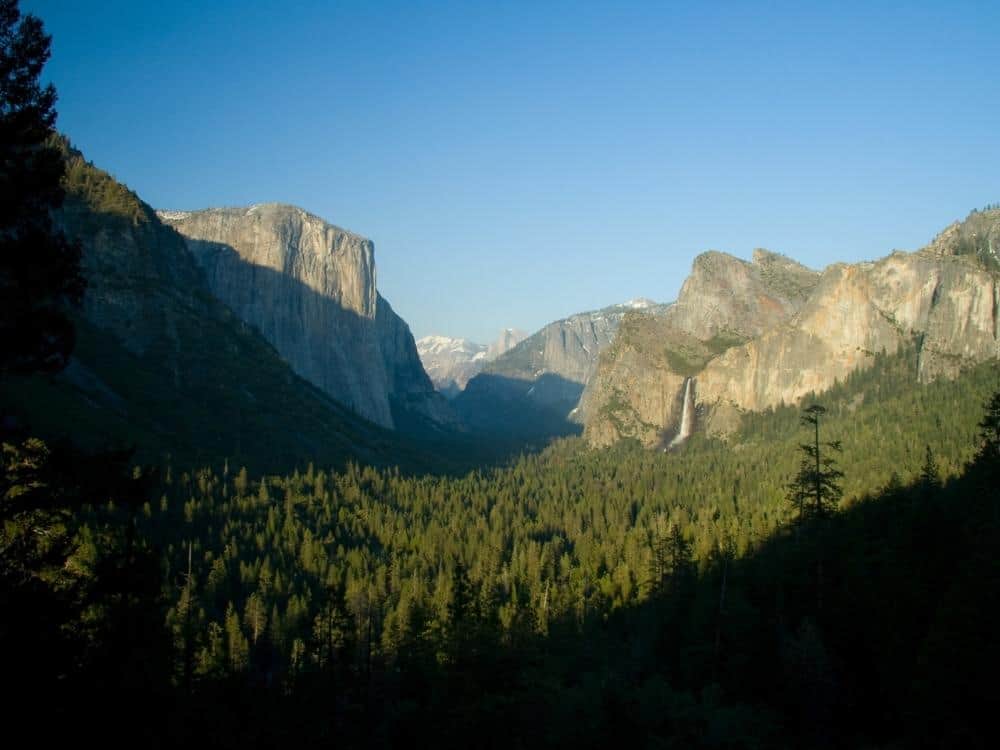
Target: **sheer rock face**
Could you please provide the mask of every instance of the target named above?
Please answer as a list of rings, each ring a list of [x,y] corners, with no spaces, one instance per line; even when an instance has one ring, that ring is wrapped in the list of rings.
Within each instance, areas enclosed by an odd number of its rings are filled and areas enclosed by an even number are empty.
[[[819,274],[781,255],[757,248],[750,263],[716,251],[706,252],[696,258],[692,269],[667,317],[672,326],[704,341],[719,337],[751,339],[793,315],[802,305],[817,282]]]
[[[399,409],[440,422],[449,420],[448,410],[424,373],[409,329],[377,292],[373,243],[292,206],[270,204],[241,208],[213,209],[191,212],[161,211],[158,216],[182,234],[206,274],[213,293],[234,310],[245,322],[255,326],[297,373],[357,413],[384,427],[395,427]]]
[[[364,318],[374,319],[377,305],[376,281],[373,242],[334,226],[296,207],[279,204],[266,204],[242,208],[211,209],[191,212],[158,211],[161,220],[173,226],[188,239],[224,244],[236,251],[240,260],[252,265],[278,272],[287,277],[290,284],[300,284],[344,309]]]
[[[498,359],[486,369],[487,373],[527,380],[532,380],[544,373],[552,373],[575,383],[585,382],[597,360],[598,353],[612,341],[622,315],[615,311],[600,311],[580,314],[549,324]]]
[[[242,320],[210,290],[205,273],[182,236],[164,224],[141,198],[85,159],[62,138],[57,143],[66,161],[65,201],[53,217],[70,238],[80,243],[87,286],[81,309],[73,313],[78,342],[68,368],[57,376],[8,379],[2,384],[16,406],[10,413],[44,438],[69,439],[92,451],[135,444],[138,463],[170,462],[175,466],[204,466],[228,456],[232,466],[246,463],[265,472],[285,472],[309,459],[330,467],[351,459],[368,464],[399,465],[408,445],[347,409],[297,375],[255,328]]]
[[[505,433],[511,430],[522,430],[535,436],[566,434],[580,430],[577,407],[585,384],[593,374],[601,352],[610,346],[623,320],[629,313],[641,311],[650,316],[662,315],[668,307],[640,299],[591,312],[581,313],[549,324],[484,366],[483,371],[470,380],[466,388],[454,401],[458,412],[473,429]]]
[[[725,400],[745,409],[758,410],[784,403],[795,403],[808,393],[823,391],[858,367],[866,367],[877,352],[893,353],[916,338],[920,345],[918,376],[923,383],[938,377],[955,377],[963,366],[1000,356],[996,315],[999,286],[996,275],[956,257],[934,258],[925,254],[894,253],[875,263],[829,266],[807,304],[794,320],[716,358],[699,377],[700,398],[708,404]]]
[[[179,311],[191,311],[210,318],[209,304],[198,296],[205,289],[198,268],[180,239],[157,222],[151,210],[135,198],[136,215],[119,216],[97,210],[81,189],[71,189],[57,219],[67,235],[81,242],[83,272],[88,284],[83,301],[83,316],[97,327],[112,332],[127,351],[139,357],[163,341],[169,341],[168,353],[177,345],[176,320]],[[164,365],[171,368],[174,363],[170,359]]]
[[[662,320],[637,320],[624,327],[602,360],[580,403],[588,439],[593,445],[608,445],[624,437],[635,437],[648,446],[666,445],[680,421],[680,395],[686,375],[694,377],[700,427],[714,433],[733,429],[739,410],[756,410],[799,401],[806,393],[823,391],[858,368],[868,367],[877,352],[891,353],[914,341],[919,347],[919,380],[956,376],[963,366],[1000,356],[1000,283],[990,264],[995,228],[1000,225],[1000,211],[991,223],[978,211],[966,222],[949,227],[930,246],[916,253],[896,252],[876,262],[831,265],[818,275],[780,256],[756,251],[752,265],[717,253],[699,256],[676,304]],[[974,220],[976,232],[966,226]]]
[[[549,324],[511,348],[484,368],[483,375],[495,375],[518,380],[533,381],[544,375],[552,375],[581,386],[587,382],[596,367],[600,353],[611,344],[621,322],[627,313],[634,310],[645,310],[653,314],[662,312],[667,307],[645,300],[637,300],[607,307],[596,311],[577,314]]]
[[[513,348],[522,341],[527,338],[529,334],[522,330],[515,328],[508,328],[503,330],[495,341],[488,346],[485,357],[486,361],[493,361]]]
[[[703,401],[700,371],[719,353],[743,343],[791,318],[804,304],[820,275],[781,255],[758,249],[749,262],[712,250],[697,257],[675,303],[661,316],[632,315],[624,322],[613,345],[604,354],[581,399],[580,414],[591,444],[608,445],[623,437],[637,438],[645,445],[667,444],[676,435],[683,405],[682,391],[686,377],[695,376],[695,398]]]

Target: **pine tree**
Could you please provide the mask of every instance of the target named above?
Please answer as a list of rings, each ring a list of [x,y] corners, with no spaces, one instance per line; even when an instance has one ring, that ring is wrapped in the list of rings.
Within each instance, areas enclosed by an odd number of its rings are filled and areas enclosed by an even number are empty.
[[[21,16],[16,0],[0,0],[0,373],[11,372],[59,371],[66,365],[76,339],[66,306],[80,301],[85,286],[80,271],[80,245],[69,241],[54,225],[52,211],[62,205],[65,164],[54,135],[56,91],[51,84],[42,87],[38,79],[50,55],[51,37],[45,34],[41,21],[32,15]]]
[[[249,644],[242,630],[239,617],[233,604],[230,602],[226,610],[224,626],[229,668],[232,672],[240,672],[245,671],[249,663]]]
[[[465,567],[461,560],[456,560],[452,574],[452,596],[448,606],[449,620],[453,627],[459,627],[471,613],[474,599],[472,585]]]
[[[978,425],[980,429],[980,446],[975,456],[974,463],[982,468],[995,471],[1000,467],[1000,390],[997,390],[985,405],[985,413]]]
[[[255,592],[247,599],[244,617],[244,621],[250,633],[253,644],[256,645],[260,637],[264,634],[267,623],[267,618],[266,605],[259,593]]]
[[[920,483],[921,487],[925,492],[939,487],[941,482],[940,477],[940,472],[933,452],[929,444],[926,445],[925,458],[920,474]]]
[[[234,489],[236,490],[237,496],[242,497],[246,496],[249,486],[249,481],[247,469],[244,465],[240,469],[234,481]]]
[[[798,473],[788,486],[788,498],[795,510],[800,524],[810,520],[823,520],[835,510],[842,496],[840,481],[844,475],[837,467],[834,458],[824,454],[824,449],[839,453],[842,449],[840,441],[820,442],[820,423],[827,410],[823,407],[815,403],[804,410],[800,422],[813,428],[813,442],[799,444],[803,455]]]
[[[686,578],[694,573],[694,566],[691,542],[686,539],[679,525],[672,523],[667,546],[667,556],[670,574],[671,578],[676,581]]]
[[[807,524],[817,524],[826,520],[836,509],[842,495],[840,481],[844,475],[837,467],[834,459],[823,454],[823,448],[838,453],[842,450],[840,441],[820,442],[820,423],[827,410],[818,404],[813,404],[804,410],[800,418],[801,423],[813,429],[813,442],[799,444],[803,455],[798,474],[788,486],[788,497],[798,513],[796,520],[800,529]],[[816,529],[820,532],[811,540],[815,557],[815,588],[818,612],[823,609],[824,575],[824,529]]]

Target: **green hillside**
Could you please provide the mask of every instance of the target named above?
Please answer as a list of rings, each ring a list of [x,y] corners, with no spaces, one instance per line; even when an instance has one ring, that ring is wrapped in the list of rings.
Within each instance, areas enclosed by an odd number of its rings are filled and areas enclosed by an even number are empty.
[[[196,264],[178,233],[160,222],[151,208],[126,188],[60,140],[67,161],[66,200],[58,219],[68,235],[82,242],[87,289],[82,310],[76,315],[78,343],[71,366],[61,375],[5,379],[0,385],[2,413],[15,416],[34,433],[48,438],[68,437],[87,448],[138,446],[137,461],[191,466],[229,461],[254,466],[256,471],[287,470],[313,462],[342,466],[349,458],[373,465],[431,466],[429,453],[352,414],[296,375],[265,340],[211,295]]]

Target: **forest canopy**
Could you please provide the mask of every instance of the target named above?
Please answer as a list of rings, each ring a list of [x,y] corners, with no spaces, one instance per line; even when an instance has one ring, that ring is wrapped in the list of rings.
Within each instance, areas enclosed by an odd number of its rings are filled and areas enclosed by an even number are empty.
[[[325,468],[306,461],[281,474],[233,462],[136,465],[133,450],[88,452],[84,440],[46,441],[0,415],[0,656],[6,672],[8,733],[52,745],[371,747],[643,746],[696,748],[993,747],[999,656],[993,613],[1000,590],[1000,385],[996,360],[965,369],[957,379],[917,383],[919,340],[800,403],[738,416],[739,427],[723,441],[696,432],[675,450],[650,452],[627,442],[600,452],[571,437],[555,440],[543,450],[463,472],[454,456],[441,455],[437,474],[359,464]],[[0,1],[0,379],[63,370],[77,340],[70,308],[81,299],[80,248],[52,220],[67,184],[80,188],[121,227],[154,217],[135,195],[83,162],[54,132],[56,91],[39,83],[51,42],[37,18],[20,15],[16,0]],[[268,348],[272,382],[292,380]],[[269,429],[303,429],[294,416],[273,420]],[[199,405],[218,420],[218,400]],[[387,452],[398,445],[372,433]]]

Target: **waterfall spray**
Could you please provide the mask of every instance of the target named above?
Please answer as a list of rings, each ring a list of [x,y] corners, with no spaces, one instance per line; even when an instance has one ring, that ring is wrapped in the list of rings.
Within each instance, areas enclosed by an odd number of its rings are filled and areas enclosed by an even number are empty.
[[[683,442],[690,436],[692,429],[694,405],[693,386],[694,382],[693,378],[689,377],[685,379],[682,413],[680,425],[677,435],[671,441],[668,447],[675,447]]]

